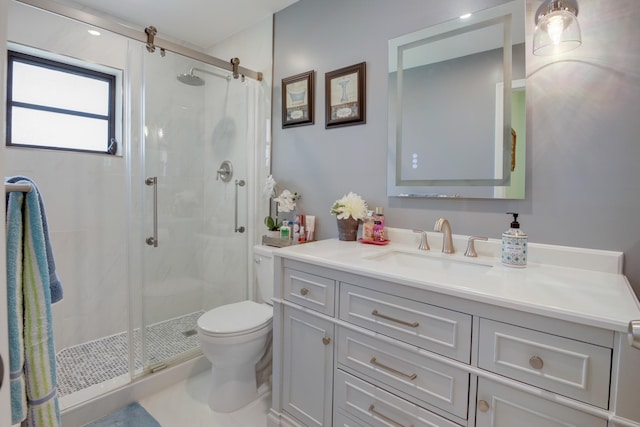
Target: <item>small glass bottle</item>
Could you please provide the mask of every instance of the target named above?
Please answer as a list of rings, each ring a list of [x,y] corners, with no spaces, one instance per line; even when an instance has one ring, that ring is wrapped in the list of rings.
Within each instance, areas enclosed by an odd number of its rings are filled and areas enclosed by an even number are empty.
[[[362,240],[370,242],[374,240],[374,214],[372,210],[367,210],[366,216],[363,221],[363,225]]]
[[[383,212],[383,208],[377,207],[375,210],[373,231],[374,233],[374,241],[379,242],[385,242],[385,235],[384,224],[385,220]]]

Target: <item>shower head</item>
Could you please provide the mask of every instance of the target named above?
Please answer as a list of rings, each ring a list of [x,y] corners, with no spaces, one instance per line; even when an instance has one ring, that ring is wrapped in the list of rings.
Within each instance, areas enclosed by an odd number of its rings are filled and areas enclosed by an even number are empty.
[[[193,86],[202,86],[206,83],[202,78],[194,74],[195,70],[196,71],[225,79],[228,83],[232,80],[232,76],[229,74],[223,74],[196,67],[192,67],[188,73],[178,74],[177,79],[182,83]],[[242,77],[244,78],[244,74]]]
[[[194,69],[191,69],[189,73],[178,74],[177,78],[178,80],[183,83],[192,86],[203,86],[206,82],[201,78],[193,73]]]

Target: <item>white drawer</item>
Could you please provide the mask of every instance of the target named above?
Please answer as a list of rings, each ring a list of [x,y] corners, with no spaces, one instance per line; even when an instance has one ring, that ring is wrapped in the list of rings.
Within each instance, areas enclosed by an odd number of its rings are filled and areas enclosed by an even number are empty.
[[[390,344],[351,330],[339,328],[338,333],[338,363],[353,370],[372,378],[375,383],[383,387],[389,387],[412,396],[420,401],[444,410],[462,419],[467,419],[469,379],[469,373],[435,360],[427,355],[409,351]]]
[[[341,370],[337,370],[334,389],[334,407],[336,411],[340,411],[355,419],[364,421],[367,425],[385,427],[391,426],[438,427],[460,427],[460,426],[433,413],[359,379]]]
[[[341,411],[337,411],[334,413],[332,427],[368,427],[365,423],[361,421],[356,421],[342,413]]]
[[[335,280],[295,270],[289,268],[285,268],[284,275],[284,298],[302,306],[315,310],[333,317],[335,314]]]
[[[476,413],[476,427],[580,427],[607,427],[607,420],[567,407],[515,389],[480,378],[478,382]]]
[[[604,347],[485,319],[480,319],[480,332],[479,367],[532,385],[606,409],[608,408],[612,350]]]
[[[471,316],[466,314],[434,306],[420,302],[390,295],[344,283],[340,283],[340,298],[339,317],[343,320],[434,352],[466,363],[470,363],[471,321]]]

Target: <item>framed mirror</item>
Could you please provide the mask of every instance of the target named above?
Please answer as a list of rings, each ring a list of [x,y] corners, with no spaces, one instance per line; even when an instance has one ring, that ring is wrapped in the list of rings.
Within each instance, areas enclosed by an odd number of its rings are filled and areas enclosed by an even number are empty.
[[[526,129],[525,124],[525,0],[516,0],[389,40],[389,110],[388,195],[395,197],[438,197],[524,199]]]

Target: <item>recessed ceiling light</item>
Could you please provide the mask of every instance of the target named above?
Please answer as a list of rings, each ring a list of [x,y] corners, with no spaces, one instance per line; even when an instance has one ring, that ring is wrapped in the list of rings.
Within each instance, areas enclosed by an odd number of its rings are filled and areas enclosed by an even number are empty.
[[[94,29],[90,29],[89,28],[88,33],[94,36],[99,36],[101,33],[98,31]]]
[[[461,15],[460,18],[461,19],[466,19],[470,18],[472,14],[470,13],[466,13],[468,14]]]

